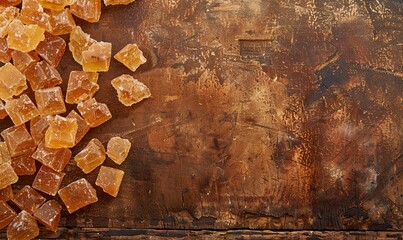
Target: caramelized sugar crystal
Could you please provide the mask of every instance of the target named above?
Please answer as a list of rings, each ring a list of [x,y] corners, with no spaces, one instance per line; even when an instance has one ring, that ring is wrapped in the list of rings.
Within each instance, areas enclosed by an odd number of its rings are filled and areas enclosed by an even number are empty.
[[[33,158],[40,162],[44,165],[54,170],[55,171],[59,172],[63,171],[63,170],[69,161],[71,157],[72,154],[70,150],[66,148],[50,148],[46,147],[46,145],[44,141],[42,141],[38,146],[36,150],[32,155]]]
[[[136,0],[104,0],[104,3],[106,6],[111,5],[126,5],[135,1]]]
[[[14,171],[10,163],[3,163],[1,164],[0,165],[0,189],[4,189],[5,188],[12,184],[16,183],[18,181],[18,177]]]
[[[137,44],[128,44],[116,54],[114,56],[115,59],[122,63],[133,72],[141,65],[147,62],[147,60],[144,56],[142,51],[138,48]]]
[[[0,189],[0,202],[6,202],[12,199],[14,195],[11,185],[8,186],[2,189]],[[1,228],[1,223],[0,225],[0,230]],[[1,214],[0,212],[0,216],[1,216]],[[0,218],[1,219],[2,219],[1,217]],[[1,212],[1,210],[0,211]]]
[[[120,138],[121,137],[112,137],[109,141],[107,145],[107,153],[108,157],[114,161],[116,163],[120,165],[127,157],[129,153],[131,147],[131,143],[129,140]]]
[[[25,240],[32,239],[38,236],[39,234],[39,228],[37,222],[33,216],[29,213],[23,210],[18,214],[8,226],[7,229],[7,236],[8,240]]]
[[[16,126],[23,124],[29,121],[39,115],[39,112],[37,108],[32,101],[26,94],[22,94],[19,98],[7,100],[5,106],[5,108],[8,114],[13,122]]]
[[[61,213],[62,207],[57,201],[53,200],[50,200],[45,203],[34,213],[34,217],[42,224],[44,225],[46,229],[55,232],[57,231],[61,216]]]
[[[28,185],[25,185],[19,192],[15,194],[14,198],[11,200],[22,210],[24,210],[32,214],[46,201],[46,199],[38,193],[38,192]]]
[[[9,48],[17,50],[24,52],[28,52],[33,50],[37,47],[40,42],[44,40],[44,35],[45,29],[42,28],[35,24],[31,24],[25,25],[18,19],[14,19],[8,26],[8,37],[7,39]]]
[[[45,61],[41,61],[31,65],[26,69],[24,73],[27,78],[29,83],[30,83],[32,90],[37,91],[35,90],[46,88],[54,87],[62,83],[62,79],[58,71],[53,67]]]
[[[32,187],[39,191],[43,192],[52,196],[55,196],[60,187],[60,186],[65,175],[65,173],[59,172],[57,172],[50,168],[43,165],[38,172],[36,176],[32,185]]]
[[[15,7],[9,7],[1,6],[3,0],[1,0],[0,3],[0,38],[4,38],[7,34],[7,30],[8,26],[12,21],[14,19],[18,16],[19,12],[19,9]]]
[[[1,0],[0,2],[0,6],[4,6],[7,7],[12,6],[16,6],[20,4],[21,2],[21,0]]]
[[[57,86],[57,87],[42,89],[35,91],[35,97],[38,108],[39,111],[41,115],[55,115],[60,114],[66,112],[66,108],[64,102],[64,100],[61,88]]]
[[[7,42],[6,38],[0,38],[0,62],[6,63],[10,61],[11,59],[11,54],[12,50],[8,48]]]
[[[76,26],[72,31],[70,35],[69,48],[72,53],[73,57],[77,63],[82,64],[82,52],[88,49],[92,44],[96,42],[95,40],[90,38],[90,35],[83,32],[80,26]]]
[[[0,229],[4,228],[5,227],[13,221],[13,220],[17,215],[15,211],[6,203],[4,202],[0,202]]]
[[[71,13],[69,8],[65,8],[64,10],[58,11],[47,11],[50,17],[50,21],[52,28],[50,32],[51,34],[56,35],[60,35],[67,34],[71,33],[73,29],[76,25],[73,17]]]
[[[124,175],[124,171],[117,169],[109,167],[103,166],[101,166],[99,173],[97,177],[96,182],[95,184],[103,189],[103,191],[114,197],[116,197],[118,194],[122,180]]]
[[[82,62],[83,70],[87,72],[105,72],[109,70],[110,63],[111,57],[112,44],[111,43],[103,42],[97,42],[93,44],[88,48],[89,49],[82,52]]]
[[[78,167],[86,174],[94,170],[94,169],[102,164],[106,158],[105,151],[105,149],[101,142],[98,139],[94,138],[88,143],[86,147],[77,154],[74,158],[76,162]]]
[[[45,8],[53,10],[62,10],[67,6],[73,3],[75,1],[71,0],[39,0],[40,4]]]
[[[82,116],[88,123],[92,128],[100,125],[112,118],[112,116],[106,104],[102,103],[98,103],[95,98],[91,98],[91,99],[85,101],[78,104],[77,107],[78,110]]]
[[[11,155],[11,157],[16,157],[25,154],[31,153],[35,151],[36,147],[36,145],[34,141],[26,128],[25,124],[24,124],[17,126],[13,126],[4,130],[1,134],[7,145],[9,151]]]
[[[48,148],[72,148],[75,144],[75,138],[77,131],[78,127],[77,120],[72,118],[66,118],[56,115],[56,116],[48,118],[49,127],[45,134],[45,143]]]
[[[75,118],[77,121],[78,127],[75,142],[76,144],[80,142],[90,129],[90,127],[88,124],[76,111],[72,110],[66,117],[67,118]]]
[[[58,66],[61,59],[64,54],[66,46],[66,43],[63,38],[47,33],[45,33],[45,40],[39,43],[35,51],[45,60],[51,65],[51,66],[56,67]]]
[[[7,162],[10,163],[11,161],[11,156],[7,146],[5,142],[0,142],[0,164]]]
[[[0,119],[3,119],[7,117],[8,115],[5,109],[5,103],[4,105],[3,101],[0,100]]]
[[[21,94],[23,91],[27,89],[26,79],[24,75],[15,67],[10,63],[6,63],[4,66],[0,67],[0,99],[6,100],[12,98],[12,96],[16,96]]]
[[[72,14],[80,18],[89,22],[98,22],[100,18],[101,12],[101,0],[76,0],[70,7]]]
[[[119,101],[126,106],[130,106],[143,100],[144,99],[149,98],[151,95],[150,91],[147,86],[131,76],[126,74],[124,74],[112,80],[111,83],[117,92]]]
[[[33,64],[39,61],[41,59],[40,58],[37,53],[33,51],[26,53],[20,51],[14,50],[11,53],[11,54],[13,61],[14,66],[22,73],[25,73],[25,70]]]
[[[44,10],[40,3],[36,0],[23,0],[22,3],[21,13],[19,17],[19,18],[23,23],[28,24],[34,24],[48,31],[51,29],[50,20],[50,18],[48,14],[44,12]]]
[[[31,175],[35,174],[36,170],[35,159],[34,160],[31,156],[31,154],[26,154],[24,155],[23,155],[12,158],[11,163],[12,166],[15,172],[18,176],[27,175]]]
[[[83,178],[71,183],[58,191],[60,197],[66,206],[69,213],[72,213],[81,208],[98,201],[96,191],[86,179]]]
[[[30,121],[30,132],[32,137],[37,145],[39,144],[44,137],[45,135],[46,130],[48,129],[49,125],[47,121],[47,116],[38,116],[36,117]]]
[[[99,86],[97,83],[98,77],[98,73],[94,72],[75,71],[71,71],[69,78],[66,95],[66,103],[73,104],[77,104],[83,101],[93,97],[94,94],[99,90]]]

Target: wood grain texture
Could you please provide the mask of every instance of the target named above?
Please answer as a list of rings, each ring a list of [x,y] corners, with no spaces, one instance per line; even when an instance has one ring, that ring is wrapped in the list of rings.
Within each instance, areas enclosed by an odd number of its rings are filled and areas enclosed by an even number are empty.
[[[90,132],[72,152],[77,153],[91,138],[96,137],[106,144],[111,136],[127,137],[133,144],[129,157],[119,168],[126,172],[119,195],[116,200],[98,190],[100,201],[71,215],[64,210],[61,225],[68,228],[195,229],[243,229],[388,230],[401,231],[403,226],[402,167],[403,111],[402,107],[403,77],[403,3],[398,0],[318,0],[138,0],[131,5],[103,7],[101,21],[95,25],[77,21],[94,39],[112,42],[114,54],[127,43],[136,42],[149,60],[133,75],[150,87],[153,97],[129,108],[120,104],[110,83],[110,79],[130,71],[114,60],[109,72],[100,74],[101,90],[94,96],[98,101],[108,103],[114,119]],[[67,50],[59,68],[65,81],[62,87],[65,93],[69,71],[81,69]],[[66,170],[63,186],[85,175],[71,161]],[[88,175],[89,182],[94,183],[98,169]],[[24,177],[22,183],[32,183],[32,178]],[[104,165],[117,167],[108,159]]]

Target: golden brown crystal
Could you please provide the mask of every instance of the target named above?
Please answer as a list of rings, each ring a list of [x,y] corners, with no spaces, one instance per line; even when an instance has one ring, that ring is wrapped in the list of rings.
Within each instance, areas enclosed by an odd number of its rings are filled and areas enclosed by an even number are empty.
[[[8,32],[8,37],[7,39],[9,48],[17,50],[24,52],[28,52],[33,50],[37,47],[40,42],[44,40],[44,35],[45,29],[42,28],[35,24],[31,24],[25,25],[18,19],[14,19],[8,26],[9,31]]]
[[[45,143],[48,148],[69,148],[75,146],[75,138],[77,131],[78,127],[77,120],[72,118],[65,118],[57,115],[48,119],[49,127],[45,134]]]
[[[7,30],[8,26],[12,21],[14,19],[18,16],[19,12],[19,9],[15,7],[9,7],[1,6],[2,4],[0,4],[0,34],[0,38],[4,38],[7,34]]]
[[[103,103],[99,103],[93,98],[90,99],[85,101],[78,104],[77,107],[78,110],[82,116],[88,123],[92,128],[100,125],[112,118],[112,116],[107,105]]]
[[[101,166],[99,173],[97,177],[96,182],[95,184],[103,189],[103,191],[114,197],[116,197],[118,194],[122,180],[124,175],[124,171],[117,169],[109,167],[103,166]]]
[[[11,200],[22,210],[24,210],[32,214],[46,201],[46,199],[38,193],[38,192],[28,185],[25,185],[19,192],[15,194],[14,198]]]
[[[88,49],[82,52],[82,62],[83,70],[87,72],[105,72],[109,70],[110,63],[111,57],[112,44],[111,43],[103,42],[96,42],[91,45]]]
[[[59,172],[57,172],[50,168],[43,165],[38,172],[36,176],[32,185],[32,187],[39,191],[43,192],[52,196],[55,196],[60,187],[60,186],[65,175],[65,173]]]
[[[75,118],[77,121],[78,126],[75,143],[78,144],[87,133],[90,129],[90,127],[88,124],[76,111],[72,110],[66,117],[67,118]]]
[[[32,215],[26,211],[23,210],[18,214],[8,226],[7,229],[7,236],[8,240],[27,240],[32,239],[38,236],[39,234],[39,229],[36,221]]]
[[[60,87],[54,87],[52,88],[40,89],[36,91],[35,92],[35,98],[38,108],[39,111],[41,115],[55,115],[60,114],[66,112],[66,108],[64,103],[64,99],[62,93],[62,91]]]
[[[120,138],[121,137],[112,137],[109,141],[107,145],[107,153],[108,157],[114,161],[116,163],[120,165],[127,157],[129,153],[131,147],[131,143],[129,140]]]
[[[76,16],[89,22],[98,22],[101,14],[101,0],[76,0],[70,7],[72,13]]]
[[[0,202],[6,202],[12,199],[14,195],[11,185],[8,186],[2,189],[0,189]],[[1,223],[0,225],[0,230],[1,228]],[[1,216],[1,214],[0,212],[0,216]],[[0,218],[1,219],[2,219],[1,217]],[[1,212],[1,210],[0,211]]]
[[[50,19],[49,15],[44,12],[44,10],[41,5],[37,0],[23,0],[22,3],[21,13],[19,17],[19,18],[23,23],[28,24],[34,24],[48,31],[51,29],[50,20]]]
[[[70,37],[69,48],[72,53],[73,57],[77,63],[82,64],[82,52],[88,49],[92,44],[96,42],[95,40],[90,38],[90,35],[83,32],[81,28],[82,27],[76,26],[72,31],[70,35]]]
[[[0,202],[0,229],[4,228],[5,227],[10,223],[13,221],[13,220],[17,215],[15,211],[6,203],[4,202]]]
[[[40,4],[45,8],[53,10],[62,10],[67,6],[73,3],[75,1],[71,0],[39,0]]]
[[[0,67],[0,99],[6,100],[12,98],[12,96],[16,96],[20,94],[25,90],[27,89],[26,79],[24,75],[15,67],[10,63],[6,63],[4,66]]]
[[[37,53],[33,51],[26,53],[17,50],[13,50],[11,53],[11,54],[13,61],[14,66],[22,73],[25,73],[25,70],[33,64],[39,61],[41,59],[40,58]]]
[[[72,213],[81,208],[98,201],[96,191],[86,179],[83,178],[71,183],[65,187],[59,190],[58,193],[60,197],[66,206],[69,213]]]
[[[32,137],[37,145],[39,144],[44,137],[46,131],[49,126],[48,122],[47,121],[47,116],[38,116],[36,117],[30,121],[30,132]]]
[[[63,38],[47,33],[45,33],[45,40],[39,43],[36,49],[35,50],[42,58],[48,62],[51,66],[56,67],[58,66],[61,59],[64,54],[66,46],[66,43]]]
[[[26,128],[25,124],[24,124],[17,126],[13,126],[4,130],[1,134],[6,143],[12,158],[13,157],[19,156],[21,155],[31,153],[35,151],[36,145],[34,141]]]
[[[48,88],[56,86],[62,83],[62,79],[58,71],[53,67],[45,61],[41,61],[33,64],[28,67],[27,68],[24,73],[27,78],[29,83],[30,83],[32,90],[36,91],[36,90],[44,88]]]
[[[147,86],[136,79],[135,79],[130,75],[124,74],[112,80],[111,83],[117,92],[119,101],[126,106],[130,106],[143,100],[144,99],[149,98],[151,95],[150,91]]]
[[[23,124],[29,121],[39,115],[39,112],[37,108],[32,101],[26,94],[22,94],[19,98],[7,100],[5,106],[5,108],[8,114],[13,122],[16,126]]]
[[[50,148],[46,147],[46,145],[43,140],[38,146],[36,150],[32,155],[33,158],[40,162],[44,165],[54,170],[55,171],[59,172],[63,171],[63,170],[69,161],[72,154],[70,150],[66,148]]]
[[[66,103],[73,104],[77,104],[83,101],[93,97],[94,94],[99,90],[99,86],[97,83],[98,77],[98,73],[94,72],[72,71],[69,78],[66,95]]]
[[[69,8],[65,9],[60,11],[48,11],[48,13],[50,17],[50,21],[52,28],[53,29],[49,32],[54,35],[59,35],[68,34],[72,32],[73,28],[77,27],[76,26],[74,19],[71,13]]]
[[[14,171],[10,163],[7,162],[5,163],[0,164],[0,189],[3,189],[7,187],[12,184],[16,183],[18,181],[18,177]]]
[[[12,52],[8,47],[6,38],[0,38],[0,62],[6,63],[10,61],[11,59],[11,52]]]
[[[76,162],[78,167],[86,174],[94,170],[94,169],[102,164],[106,158],[105,151],[105,149],[101,142],[97,139],[95,138],[88,143],[86,147],[75,156],[74,159]]]
[[[115,53],[114,58],[123,64],[132,71],[134,72],[141,65],[147,62],[147,60],[144,56],[142,51],[138,48],[137,44],[128,44],[116,54]]]
[[[34,217],[49,230],[55,232],[57,231],[61,216],[61,213],[62,207],[57,201],[53,200],[50,200],[45,203],[34,213]]]
[[[31,154],[26,154],[24,155],[23,155],[12,158],[11,163],[12,166],[15,172],[18,176],[27,175],[31,175],[35,174],[36,170],[35,159],[34,160],[31,156]]]
[[[5,142],[0,142],[0,164],[8,162],[9,164],[11,161],[11,156],[9,152],[8,148]]]

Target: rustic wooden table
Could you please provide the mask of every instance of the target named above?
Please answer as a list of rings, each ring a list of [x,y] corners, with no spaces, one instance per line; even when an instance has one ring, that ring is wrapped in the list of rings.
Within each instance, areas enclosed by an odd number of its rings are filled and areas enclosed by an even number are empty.
[[[76,20],[94,39],[112,42],[114,54],[127,43],[135,42],[143,49],[148,61],[133,75],[150,87],[153,97],[129,108],[119,103],[110,82],[114,77],[131,72],[115,60],[111,62],[111,71],[100,75],[101,90],[94,97],[110,106],[113,119],[90,132],[73,152],[77,152],[92,138],[96,137],[106,144],[110,137],[118,135],[129,139],[133,145],[129,158],[119,167],[126,172],[119,195],[116,199],[99,191],[99,202],[69,215],[64,209],[60,231],[56,233],[42,232],[42,238],[86,237],[91,238],[142,238],[146,236],[204,238],[277,238],[286,237],[296,239],[370,238],[401,239],[403,222],[402,170],[403,108],[403,3],[399,0],[322,1],[302,0],[139,0],[127,6],[103,7],[101,21],[95,25]],[[65,81],[62,87],[65,92],[69,71],[81,69],[67,50],[59,68]],[[72,162],[67,167],[63,185],[85,176]],[[91,184],[95,182],[97,170],[87,176]],[[23,177],[22,184],[31,182],[33,177]],[[104,165],[115,166],[108,159]]]

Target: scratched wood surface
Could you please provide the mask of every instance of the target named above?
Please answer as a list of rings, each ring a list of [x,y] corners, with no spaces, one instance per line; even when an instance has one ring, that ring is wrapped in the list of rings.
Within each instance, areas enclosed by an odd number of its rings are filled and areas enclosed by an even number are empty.
[[[105,194],[98,188],[99,202],[69,215],[64,209],[61,226],[68,228],[171,229],[271,229],[294,230],[306,229],[327,230],[403,230],[402,162],[403,116],[403,3],[399,0],[293,0],[138,0],[131,5],[104,7],[100,22],[96,24],[77,21],[94,39],[113,42],[113,54],[130,42],[136,42],[149,60],[133,75],[150,87],[153,97],[131,107],[125,107],[119,103],[110,82],[113,78],[129,71],[115,60],[111,62],[111,71],[100,75],[101,90],[94,97],[109,105],[114,119],[91,131],[80,145],[72,150],[76,153],[92,138],[96,137],[106,144],[110,137],[118,135],[130,139],[133,146],[128,159],[119,168],[126,172],[119,195],[116,199]],[[65,92],[69,71],[81,69],[67,50],[59,68],[65,81],[63,87]],[[71,160],[63,185],[85,176]],[[94,184],[98,169],[86,176]],[[23,177],[20,184],[31,183],[33,177]],[[117,167],[108,159],[104,165]]]

